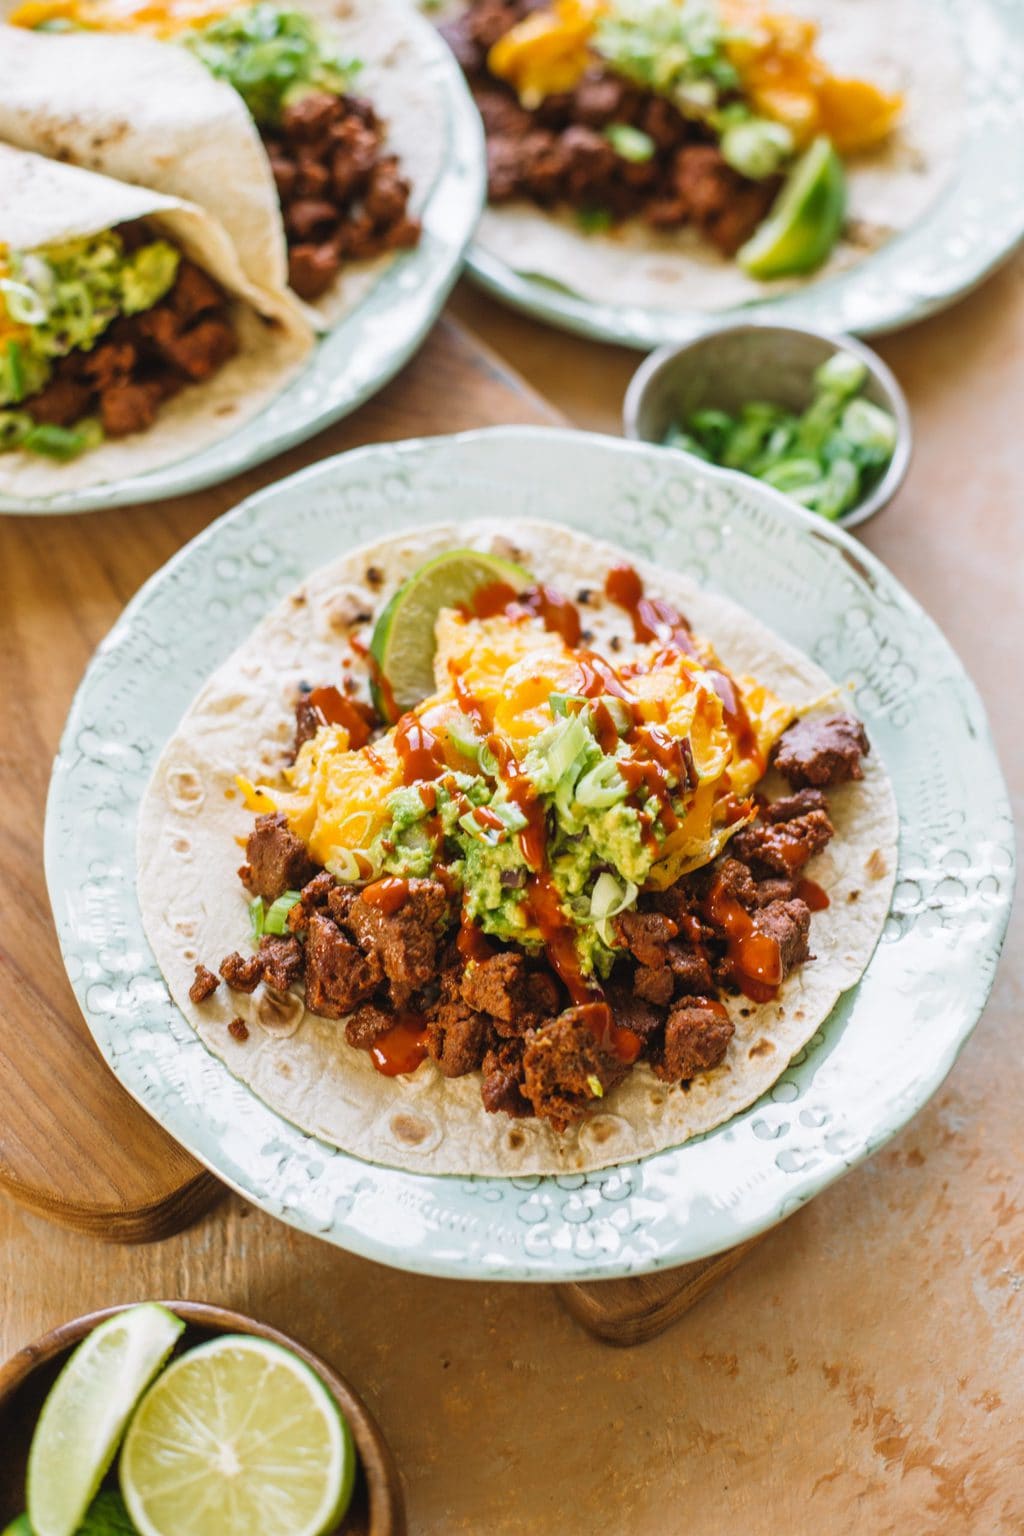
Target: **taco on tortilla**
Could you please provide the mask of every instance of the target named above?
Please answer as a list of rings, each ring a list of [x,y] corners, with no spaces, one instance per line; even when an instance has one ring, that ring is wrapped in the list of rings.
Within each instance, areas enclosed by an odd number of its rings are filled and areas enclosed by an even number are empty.
[[[769,1087],[867,965],[885,918],[895,870],[895,811],[885,770],[825,674],[734,605],[560,526],[524,523],[513,535],[483,523],[434,527],[354,552],[293,592],[207,684],[163,753],[140,812],[138,886],[146,932],[175,999],[211,1049],[280,1113],[346,1150],[385,1164],[456,1174],[547,1173],[598,1167],[676,1144],[725,1120]],[[423,622],[422,598],[455,563],[462,572],[459,602],[437,608],[419,699],[407,696]],[[419,611],[416,634],[399,633],[411,609]]]
[[[266,403],[296,371],[313,339],[297,305],[248,281],[224,232],[205,212],[185,203],[0,144],[0,483],[6,491],[40,495],[149,469],[224,435]]]
[[[223,221],[250,276],[267,287],[289,287],[331,324],[358,299],[378,260],[419,242],[420,226],[411,204],[428,186],[443,148],[431,126],[436,107],[416,69],[411,18],[361,0],[325,17],[273,0],[238,6],[222,0],[199,6],[138,0],[27,0],[10,11],[0,46],[0,138],[198,203]]]
[[[465,72],[484,121],[488,145],[490,206],[477,237],[480,247],[519,273],[542,278],[602,303],[713,309],[764,297],[766,284],[802,281],[826,265],[836,271],[918,217],[952,167],[961,113],[957,56],[938,19],[909,1],[898,7],[871,0],[632,0],[473,0],[456,6],[441,27]]]

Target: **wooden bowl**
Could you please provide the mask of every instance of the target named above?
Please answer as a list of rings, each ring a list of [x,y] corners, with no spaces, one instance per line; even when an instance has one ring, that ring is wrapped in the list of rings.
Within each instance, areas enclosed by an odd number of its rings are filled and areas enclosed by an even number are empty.
[[[395,1460],[373,1417],[351,1386],[322,1360],[284,1333],[236,1312],[213,1305],[187,1301],[168,1301],[161,1303],[187,1324],[178,1348],[188,1348],[216,1335],[239,1332],[267,1339],[293,1351],[319,1375],[348,1422],[358,1450],[359,1466],[353,1499],[338,1536],[407,1536],[404,1497]],[[0,1530],[25,1508],[25,1473],[30,1442],[44,1399],[71,1350],[103,1320],[128,1308],[119,1306],[97,1311],[60,1326],[14,1355],[0,1370],[0,1443],[4,1473],[0,1480]]]

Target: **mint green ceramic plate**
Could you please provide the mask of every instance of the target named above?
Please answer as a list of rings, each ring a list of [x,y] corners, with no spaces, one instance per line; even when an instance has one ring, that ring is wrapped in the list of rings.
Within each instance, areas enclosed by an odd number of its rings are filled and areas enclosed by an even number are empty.
[[[379,1261],[413,1270],[460,1277],[554,1280],[622,1276],[693,1260],[736,1243],[782,1219],[892,1136],[936,1091],[977,1020],[990,988],[1008,915],[1013,879],[1013,832],[1006,793],[978,695],[938,629],[880,564],[847,535],[801,511],[755,480],[707,467],[669,450],[563,431],[512,428],[363,449],[314,467],[249,499],[194,540],[143,588],[97,652],[74,702],[54,769],[46,825],[46,873],[67,970],[97,1045],[122,1083],[173,1136],[243,1196],[302,1229]],[[620,1168],[559,1178],[473,1179],[416,1175],[364,1163],[302,1133],[266,1107],[206,1050],[171,1001],[144,937],[135,891],[135,815],[157,755],[204,680],[278,600],[313,570],[360,543],[432,522],[471,518],[484,512],[514,527],[523,516],[560,521],[677,568],[737,600],[856,689],[856,702],[895,785],[902,820],[899,868],[891,916],[866,974],[764,1099],[703,1139]]]
[[[589,337],[647,350],[690,338],[726,319],[753,318],[805,325],[835,333],[869,335],[911,324],[943,308],[981,282],[1013,250],[1024,234],[1024,4],[1019,0],[930,0],[938,24],[951,28],[963,74],[965,99],[963,136],[956,171],[935,204],[917,224],[841,274],[743,306],[710,312],[622,305],[612,296],[600,304],[512,267],[475,243],[467,260],[472,274],[487,291],[518,309],[561,328]]]
[[[485,164],[483,140],[477,113],[457,65],[432,26],[410,8],[406,21],[410,34],[415,33],[425,89],[437,106],[424,131],[441,136],[440,171],[415,208],[422,222],[422,237],[416,248],[395,257],[363,300],[317,343],[300,375],[258,415],[210,447],[148,473],[71,492],[26,501],[0,493],[0,513],[45,514],[74,513],[177,496],[232,477],[310,437],[357,408],[393,377],[416,351],[439,314],[458,275],[485,198]]]

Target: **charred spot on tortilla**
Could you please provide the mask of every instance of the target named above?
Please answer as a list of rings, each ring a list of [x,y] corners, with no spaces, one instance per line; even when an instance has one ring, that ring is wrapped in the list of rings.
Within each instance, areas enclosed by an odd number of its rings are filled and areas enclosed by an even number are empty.
[[[884,879],[888,872],[885,858],[880,849],[874,849],[870,855],[865,866],[866,872],[873,881]]]

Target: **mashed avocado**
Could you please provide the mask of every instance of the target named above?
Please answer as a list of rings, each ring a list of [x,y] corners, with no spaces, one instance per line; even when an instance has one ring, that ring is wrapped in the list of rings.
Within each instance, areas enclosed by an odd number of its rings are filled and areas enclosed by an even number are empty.
[[[153,240],[128,253],[121,235],[112,230],[94,236],[9,255],[0,282],[0,298],[6,318],[15,328],[12,338],[6,341],[0,361],[0,408],[16,406],[42,389],[50,378],[53,361],[76,350],[87,351],[118,316],[136,313],[152,307],[173,286],[181,259],[176,249],[163,240]]]
[[[613,962],[615,939],[610,924],[616,914],[632,905],[658,853],[657,802],[646,806],[647,835],[637,805],[626,803],[628,787],[617,765],[616,753],[605,753],[597,741],[585,700],[563,704],[566,714],[538,736],[520,765],[545,811],[547,871],[577,929],[577,949],[583,973],[606,976]],[[495,939],[540,946],[540,935],[532,926],[527,902],[530,873],[518,834],[526,820],[508,793],[492,755],[481,742],[478,774],[451,773],[433,784],[433,806],[426,804],[419,785],[393,791],[388,803],[389,819],[371,851],[382,873],[424,877],[440,864],[461,885],[466,916]],[[486,818],[473,815],[485,807]]]
[[[270,4],[259,4],[238,9],[184,39],[186,45],[214,75],[230,84],[241,94],[256,124],[272,126],[279,121],[283,108],[309,91],[321,91],[336,95],[345,94],[359,66],[356,61],[344,59],[320,34],[313,21],[304,13]]]

